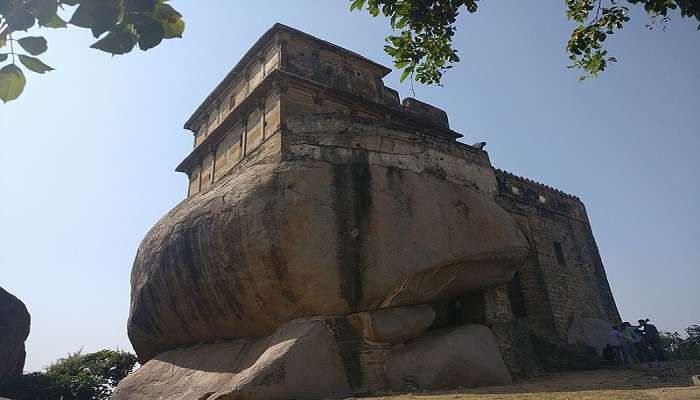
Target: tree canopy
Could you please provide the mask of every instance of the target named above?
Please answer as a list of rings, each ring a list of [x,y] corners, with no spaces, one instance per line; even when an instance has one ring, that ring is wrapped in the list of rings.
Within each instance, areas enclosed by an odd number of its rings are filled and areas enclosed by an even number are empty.
[[[700,325],[692,325],[685,329],[685,338],[677,332],[664,332],[660,337],[662,346],[666,354],[670,359],[681,360],[700,360]]]
[[[134,369],[137,363],[136,355],[124,351],[102,350],[97,352],[85,354],[79,351],[59,360],[47,367],[45,372],[36,372],[24,375],[0,388],[0,395],[7,396],[19,400],[108,400],[118,383]]]
[[[387,36],[385,50],[394,60],[396,68],[403,70],[401,81],[410,77],[423,84],[441,84],[444,73],[460,60],[453,43],[458,15],[464,10],[472,14],[478,11],[479,0],[351,0],[351,10],[366,10],[373,16],[383,15],[389,18],[391,27],[399,33]],[[627,23],[631,19],[628,15],[629,8],[622,4],[642,6],[653,22],[658,20],[662,23],[668,23],[670,11],[678,10],[683,17],[693,17],[700,22],[700,3],[696,0],[565,0],[567,18],[577,22],[565,47],[571,61],[570,67],[582,70],[581,80],[596,76],[617,60],[604,49],[603,42]]]
[[[16,99],[23,91],[27,81],[23,71],[17,64],[18,62],[30,71],[41,74],[54,70],[37,57],[48,50],[47,40],[41,36],[19,36],[36,25],[43,28],[65,28],[71,25],[89,30],[97,40],[91,47],[114,55],[128,53],[137,46],[144,51],[159,45],[164,39],[181,37],[185,28],[185,24],[181,14],[163,0],[0,0],[0,64],[7,62],[0,70],[0,99],[4,102]]]

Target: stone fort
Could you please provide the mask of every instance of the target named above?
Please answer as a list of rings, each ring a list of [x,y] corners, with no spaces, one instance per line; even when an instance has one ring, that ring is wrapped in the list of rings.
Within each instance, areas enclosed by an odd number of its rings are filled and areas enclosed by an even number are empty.
[[[539,368],[532,340],[543,338],[557,346],[583,341],[600,350],[600,344],[580,331],[587,321],[616,324],[620,319],[583,203],[575,196],[493,167],[485,149],[462,144],[443,110],[412,98],[402,99],[381,81],[391,70],[353,52],[281,24],[275,24],[250,49],[186,122],[185,128],[193,132],[193,150],[176,169],[188,176],[187,198],[158,222],[141,244],[133,267],[129,337],[144,366],[121,383],[113,398],[244,399],[339,397],[390,390],[440,389],[508,383],[513,375],[526,375]]]

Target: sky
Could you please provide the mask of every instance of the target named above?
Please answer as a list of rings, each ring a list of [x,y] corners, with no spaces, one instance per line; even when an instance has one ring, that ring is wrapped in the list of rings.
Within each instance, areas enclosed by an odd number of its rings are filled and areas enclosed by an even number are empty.
[[[46,32],[50,50],[41,58],[57,70],[44,75],[31,74],[21,99],[0,107],[0,285],[24,301],[32,315],[26,371],[37,371],[70,352],[117,348],[132,350],[126,334],[130,288],[130,270],[137,247],[150,226],[186,196],[186,177],[173,169],[191,150],[192,136],[181,125],[259,36],[276,22],[286,23],[391,67],[391,60],[383,52],[383,38],[391,33],[386,20],[350,11],[346,0],[175,1],[171,3],[184,14],[188,25],[183,39],[166,41],[152,50],[114,57],[89,48],[93,40],[89,31],[76,28]],[[675,15],[665,31],[645,29],[647,18],[635,9],[628,27],[607,40],[609,52],[621,61],[597,79],[578,83],[578,72],[566,68],[565,44],[573,25],[564,16],[564,1],[483,2],[477,14],[460,16],[455,42],[462,60],[445,76],[444,87],[416,86],[417,98],[447,110],[453,130],[463,133],[466,144],[485,140],[493,165],[578,195],[585,203],[622,319],[651,318],[661,330],[678,330],[700,321],[700,210],[700,36],[695,23]],[[411,96],[409,83],[399,84],[400,73],[394,72],[384,80],[404,97]]]

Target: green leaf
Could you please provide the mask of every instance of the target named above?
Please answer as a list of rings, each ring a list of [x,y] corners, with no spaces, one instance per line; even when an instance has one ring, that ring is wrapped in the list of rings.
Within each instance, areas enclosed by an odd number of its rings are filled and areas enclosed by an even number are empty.
[[[163,25],[165,33],[164,38],[168,39],[175,38],[181,38],[184,32],[185,28],[185,23],[182,18],[178,18],[173,22],[168,22]]]
[[[19,31],[25,31],[32,27],[35,23],[35,19],[33,15],[26,11],[18,9],[16,13],[11,20],[6,21],[9,25],[8,32]]]
[[[411,68],[406,68],[402,73],[400,78],[400,82],[402,82],[411,74],[412,70]]]
[[[42,74],[54,70],[53,68],[43,63],[40,59],[24,55],[19,55],[19,59],[24,66],[30,70],[37,73]]]
[[[156,21],[153,22],[155,23],[137,26],[135,28],[139,35],[138,43],[141,50],[145,51],[156,46],[161,43],[165,35],[165,31],[162,25]]]
[[[181,37],[185,28],[185,24],[181,14],[171,7],[169,4],[157,3],[152,14],[152,17],[161,23],[165,31],[164,38],[168,39],[170,38]]]
[[[110,33],[102,39],[99,40],[89,47],[110,53],[114,55],[127,53],[131,51],[137,42],[137,37],[133,31],[128,28],[124,28],[123,30]]]
[[[13,64],[10,64],[0,69],[0,100],[6,103],[17,98],[22,92],[26,84],[26,79],[20,68]]]
[[[67,26],[67,22],[57,15],[53,15],[50,20],[46,22],[45,27],[52,28],[66,28]]]
[[[156,5],[156,0],[125,0],[124,2],[126,9],[130,12],[148,12],[153,11]]]
[[[80,4],[73,14],[69,22],[71,24],[79,27],[86,28],[90,28],[93,22],[91,14],[91,6],[84,4]]]
[[[0,62],[3,62],[7,60],[8,58],[8,54],[0,53]]]
[[[34,0],[31,4],[32,7],[30,11],[33,16],[39,21],[39,25],[46,26],[52,22],[55,21],[55,17],[57,17],[58,3],[56,0]]]
[[[43,37],[25,37],[17,40],[18,44],[31,55],[38,55],[44,53],[47,49],[47,40]]]
[[[90,14],[92,19],[91,29],[94,37],[97,38],[105,32],[110,31],[118,22],[121,12],[120,8],[108,6],[98,6],[93,9]]]

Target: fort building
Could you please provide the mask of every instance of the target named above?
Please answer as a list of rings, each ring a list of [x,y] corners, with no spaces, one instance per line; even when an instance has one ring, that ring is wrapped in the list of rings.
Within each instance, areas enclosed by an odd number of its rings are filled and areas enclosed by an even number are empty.
[[[404,140],[429,142],[436,153],[433,171],[463,183],[473,179],[474,175],[462,176],[446,163],[441,165],[440,158],[454,157],[464,169],[488,169],[488,180],[468,184],[495,197],[497,201],[513,218],[526,235],[533,251],[506,289],[509,313],[515,318],[527,321],[528,328],[545,337],[556,337],[566,341],[571,322],[586,317],[619,322],[619,316],[584,205],[579,198],[537,182],[491,167],[487,152],[457,141],[462,135],[450,129],[447,113],[436,107],[409,97],[400,102],[398,92],[385,86],[382,80],[391,70],[351,51],[282,24],[275,24],[254,45],[198,108],[184,126],[194,133],[194,151],[176,168],[189,176],[188,197],[204,190],[230,171],[254,163],[262,157],[293,158],[301,152],[306,156],[319,149],[306,150],[293,130],[312,120],[317,126],[342,131],[344,124],[356,121],[378,128],[384,127],[407,134]],[[342,144],[350,148],[360,147],[381,153],[381,139],[354,137]]]
[[[601,351],[599,339],[620,319],[583,202],[578,197],[495,168],[483,146],[470,146],[458,140],[464,136],[451,129],[446,111],[412,98],[403,99],[382,81],[391,70],[349,50],[277,23],[253,45],[187,121],[184,127],[193,133],[193,150],[176,168],[188,176],[187,197],[154,226],[140,245],[133,267],[129,338],[143,366],[121,383],[113,398],[225,399],[312,398],[346,397],[389,390],[444,389],[511,383],[511,376],[528,375],[540,368],[536,344],[545,341],[562,350],[582,342]]]

